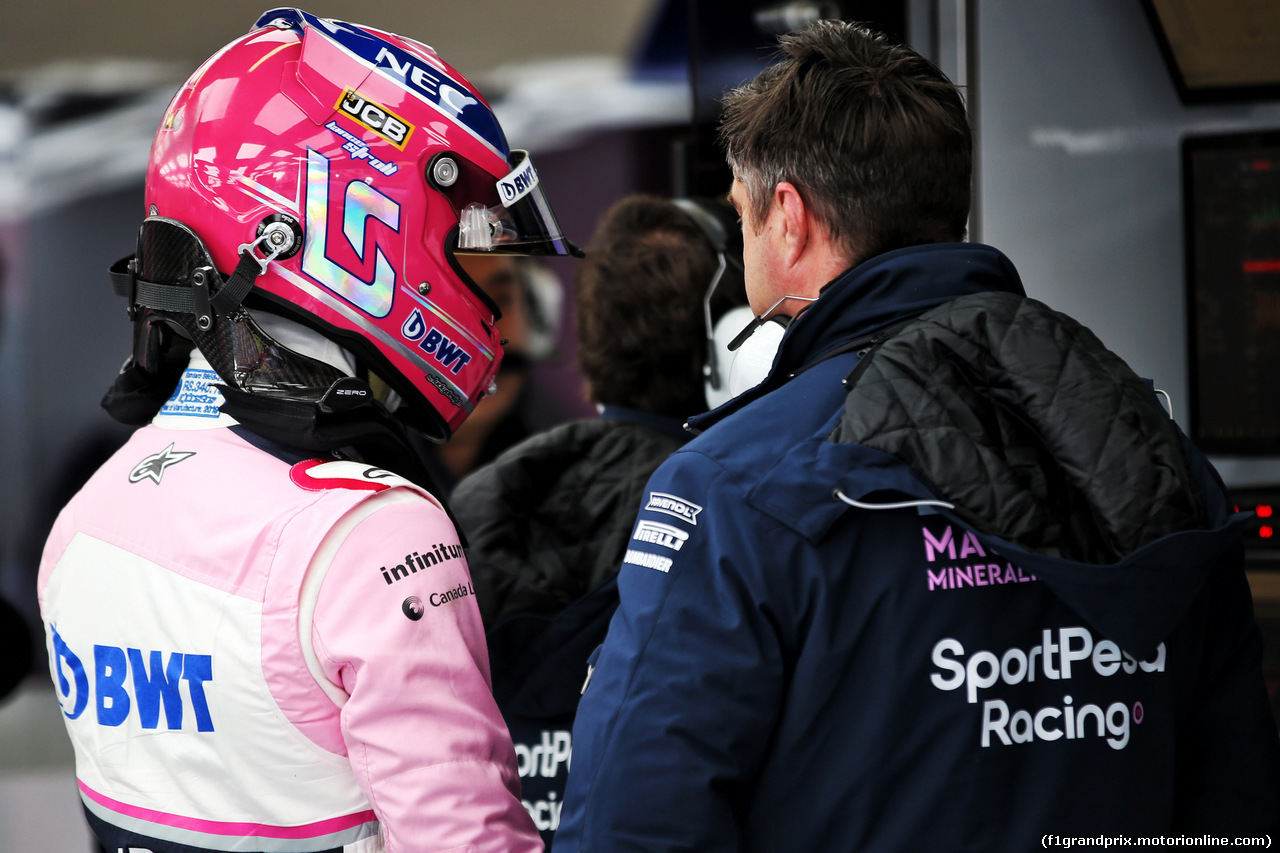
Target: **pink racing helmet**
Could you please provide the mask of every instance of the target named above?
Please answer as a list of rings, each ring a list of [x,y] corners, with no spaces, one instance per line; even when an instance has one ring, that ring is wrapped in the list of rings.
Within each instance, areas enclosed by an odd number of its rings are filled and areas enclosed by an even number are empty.
[[[141,228],[136,256],[112,268],[117,291],[128,297],[136,327],[134,365],[154,370],[158,352],[176,327],[204,353],[233,396],[343,413],[401,398],[397,416],[437,440],[447,438],[490,390],[502,356],[495,304],[469,279],[456,255],[469,253],[580,254],[562,234],[526,151],[511,150],[492,110],[477,90],[424,44],[363,26],[317,17],[293,7],[265,12],[251,32],[222,49],[196,71],[171,101],[153,143],[146,181],[147,217]],[[281,346],[253,318],[257,310],[279,314],[312,328],[353,354],[359,369],[355,377]]]

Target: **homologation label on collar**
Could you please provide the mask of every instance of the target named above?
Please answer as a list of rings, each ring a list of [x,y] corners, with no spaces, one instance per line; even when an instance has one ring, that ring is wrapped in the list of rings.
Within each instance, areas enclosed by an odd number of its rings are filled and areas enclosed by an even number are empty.
[[[214,385],[222,381],[216,371],[188,368],[183,374],[172,396],[160,410],[160,414],[167,415],[208,418],[219,418],[224,398]]]

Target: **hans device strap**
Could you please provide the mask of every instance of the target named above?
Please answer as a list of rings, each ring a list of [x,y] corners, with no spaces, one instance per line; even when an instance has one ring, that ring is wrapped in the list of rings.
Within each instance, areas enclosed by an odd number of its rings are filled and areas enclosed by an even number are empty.
[[[244,251],[231,277],[224,280],[212,267],[200,267],[192,271],[186,283],[166,284],[142,279],[137,276],[136,255],[130,255],[117,261],[108,270],[115,294],[127,298],[131,318],[138,307],[163,311],[196,315],[199,328],[206,330],[212,327],[214,316],[225,317],[235,310],[249,293],[261,269],[260,261],[249,251]],[[213,282],[220,282],[216,292],[212,291]]]

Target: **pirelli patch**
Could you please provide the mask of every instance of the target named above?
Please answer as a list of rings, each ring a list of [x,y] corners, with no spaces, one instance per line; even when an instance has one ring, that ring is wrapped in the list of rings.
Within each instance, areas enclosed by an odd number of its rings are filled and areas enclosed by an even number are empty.
[[[641,519],[637,524],[632,539],[636,541],[659,546],[674,551],[680,550],[689,538],[689,533],[672,525],[645,519]]]

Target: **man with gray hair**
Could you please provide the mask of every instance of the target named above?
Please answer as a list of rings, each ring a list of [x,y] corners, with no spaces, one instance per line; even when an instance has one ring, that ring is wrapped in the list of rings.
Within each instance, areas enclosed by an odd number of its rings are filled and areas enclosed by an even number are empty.
[[[619,578],[621,604],[587,677],[573,735],[575,752],[555,851],[1023,851],[1074,837],[1259,836],[1280,830],[1280,747],[1260,672],[1261,642],[1242,565],[1239,521],[1218,477],[1159,405],[1149,386],[1081,324],[1027,297],[1011,261],[992,247],[962,242],[969,204],[971,137],[960,94],[920,55],[856,25],[827,21],[782,38],[783,59],[727,98],[722,134],[735,175],[731,196],[742,217],[747,292],[759,326],[770,317],[791,318],[768,376],[758,387],[691,423],[701,434],[662,465],[649,482]]]

